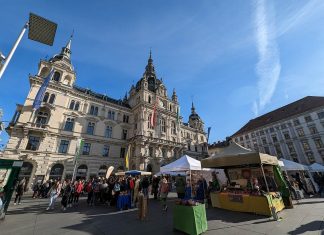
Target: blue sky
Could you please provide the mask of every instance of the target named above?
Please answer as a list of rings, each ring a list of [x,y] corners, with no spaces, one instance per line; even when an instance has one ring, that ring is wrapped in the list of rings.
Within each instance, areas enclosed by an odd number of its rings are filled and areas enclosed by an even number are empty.
[[[58,23],[57,35],[52,47],[28,40],[26,34],[0,82],[0,106],[4,112],[3,120],[10,120],[14,112],[16,103],[23,103],[29,90],[28,74],[36,74],[39,60],[57,54],[65,44],[74,29],[74,35],[72,46],[72,60],[77,73],[77,85],[120,99],[135,81],[140,78],[144,71],[150,47],[152,48],[154,63],[158,76],[163,78],[170,96],[174,87],[179,97],[182,115],[187,122],[192,99],[199,114],[205,122],[206,127],[212,126],[210,142],[221,140],[235,132],[250,119],[308,95],[324,96],[324,32],[322,28],[324,24],[324,2],[320,0],[298,1],[247,1],[243,0],[209,1],[170,0],[152,1],[145,0],[129,1],[33,1],[1,0],[1,24],[0,51],[7,55],[31,11]],[[0,145],[6,143],[8,136],[2,132]]]

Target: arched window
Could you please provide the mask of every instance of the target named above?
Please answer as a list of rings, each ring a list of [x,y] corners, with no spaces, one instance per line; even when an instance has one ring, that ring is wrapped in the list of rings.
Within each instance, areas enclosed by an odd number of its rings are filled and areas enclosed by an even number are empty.
[[[152,114],[149,114],[148,117],[148,128],[150,129],[154,129],[154,128],[151,124]]]
[[[79,110],[80,102],[77,101],[75,105],[74,110],[77,111]]]
[[[176,124],[173,120],[172,123],[172,134],[176,134]]]
[[[46,92],[43,99],[43,102],[48,102],[49,97],[49,93],[47,92]]]
[[[55,100],[55,94],[51,94],[49,101],[50,104],[53,104]]]
[[[95,107],[94,111],[94,115],[97,116],[98,114],[98,107]]]
[[[40,111],[39,111],[36,118],[36,126],[39,127],[43,127],[43,125],[47,124],[48,120],[48,113]]]
[[[40,73],[40,77],[44,77],[43,78],[47,76],[49,72],[49,68],[45,67],[43,67]]]
[[[55,164],[51,169],[49,178],[52,179],[57,179],[55,180],[61,179],[63,174],[64,168],[65,167],[61,164]]]
[[[105,177],[106,175],[107,170],[107,166],[103,165],[101,166],[100,167],[98,172],[98,176],[101,177]]]
[[[151,103],[151,96],[148,96],[148,103]]]
[[[160,121],[161,128],[161,132],[166,132],[166,122],[164,118],[161,118]]]
[[[77,168],[76,179],[76,180],[83,179],[85,179],[87,175],[87,173],[88,167],[85,165],[81,165]]]
[[[70,110],[73,110],[75,105],[75,101],[73,100],[72,100],[69,107]]]
[[[95,123],[89,122],[88,125],[87,130],[87,134],[92,135],[94,134],[94,131]]]
[[[67,118],[64,126],[64,130],[67,131],[73,131],[74,123],[74,119],[72,118]]]
[[[56,71],[54,74],[53,78],[51,79],[57,82],[61,81],[60,80],[60,76],[61,76],[59,72]]]

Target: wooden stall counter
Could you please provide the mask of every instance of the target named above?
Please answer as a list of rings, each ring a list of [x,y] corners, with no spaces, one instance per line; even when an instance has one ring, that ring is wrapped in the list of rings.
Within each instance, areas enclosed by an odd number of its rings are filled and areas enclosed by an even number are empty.
[[[237,194],[225,192],[212,192],[210,196],[211,198],[212,206],[215,207],[235,211],[244,212],[248,212],[262,215],[271,216],[271,201],[272,199],[272,204],[276,209],[276,213],[284,209],[284,204],[281,196],[277,197],[274,197],[275,193],[271,193],[265,196],[257,196],[245,194]]]

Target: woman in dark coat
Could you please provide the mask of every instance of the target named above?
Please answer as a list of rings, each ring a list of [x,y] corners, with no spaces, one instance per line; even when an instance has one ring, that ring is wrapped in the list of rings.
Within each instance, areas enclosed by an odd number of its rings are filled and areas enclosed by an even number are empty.
[[[24,177],[18,184],[16,188],[16,196],[14,201],[14,205],[16,205],[17,204],[17,200],[18,200],[18,205],[22,204],[20,203],[22,196],[24,192],[26,181],[26,180]]]

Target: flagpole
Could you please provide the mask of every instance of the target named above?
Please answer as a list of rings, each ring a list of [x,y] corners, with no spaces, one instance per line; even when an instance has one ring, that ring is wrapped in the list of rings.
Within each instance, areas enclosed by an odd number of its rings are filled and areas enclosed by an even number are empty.
[[[28,27],[29,23],[27,22],[24,26],[22,30],[10,52],[8,56],[4,61],[5,61],[2,67],[0,67],[0,80],[2,76],[15,51],[23,36]]]

